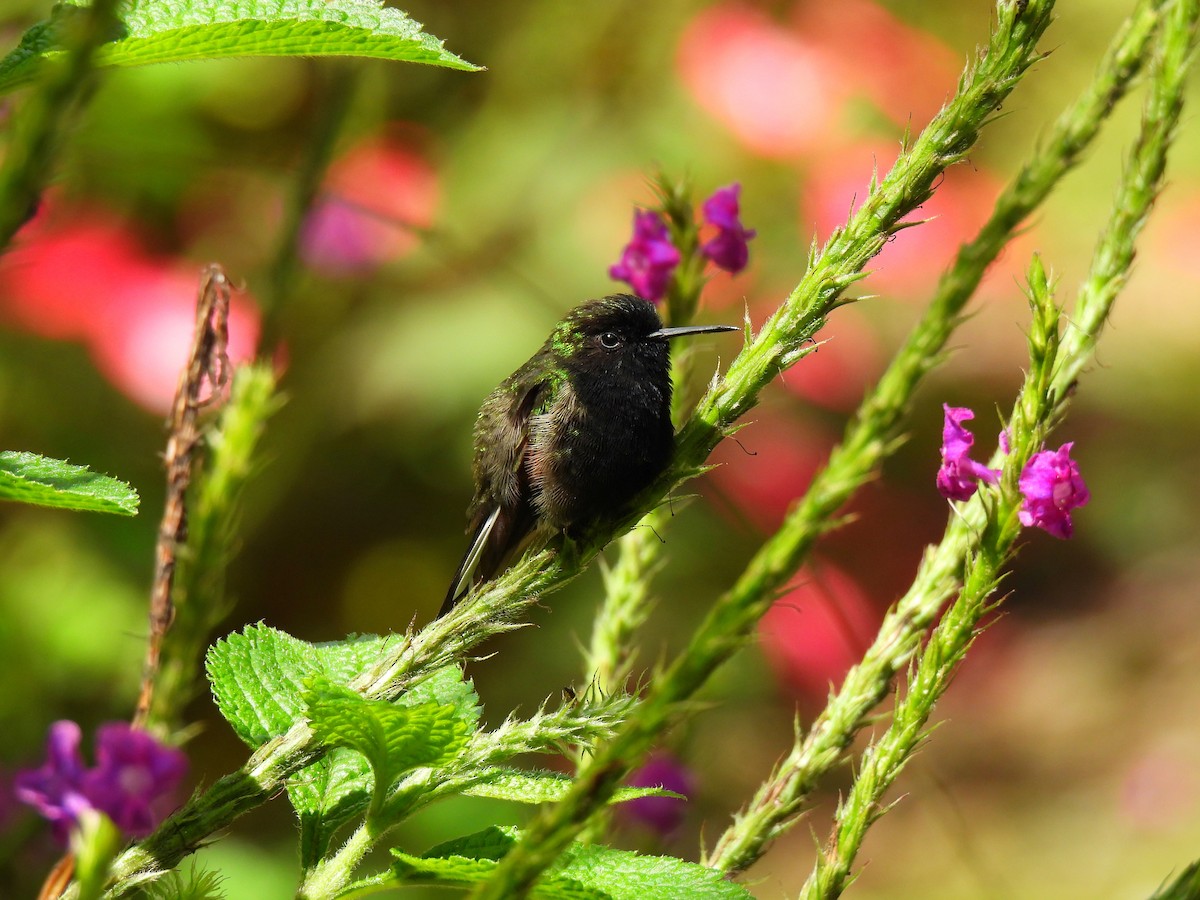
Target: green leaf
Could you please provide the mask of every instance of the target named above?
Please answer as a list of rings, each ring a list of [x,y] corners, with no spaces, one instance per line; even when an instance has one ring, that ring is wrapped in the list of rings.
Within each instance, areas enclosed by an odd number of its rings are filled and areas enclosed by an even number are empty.
[[[719,871],[671,857],[647,856],[593,844],[575,843],[546,871],[530,894],[538,900],[577,900],[599,898],[615,900],[676,900],[681,897],[700,898],[707,900],[745,900],[752,896],[743,886],[726,880]],[[469,888],[487,879],[498,862],[521,837],[517,829],[492,827],[480,832],[438,845],[420,857],[395,850],[392,873],[397,883]]]
[[[353,690],[336,685],[324,679],[314,679],[306,698],[310,720],[316,736],[327,745],[355,750],[367,758],[374,773],[378,793],[391,787],[404,772],[417,767],[435,767],[447,764],[455,758],[467,741],[470,730],[453,705],[429,702],[405,706],[381,700],[368,700]]]
[[[84,467],[26,452],[4,451],[0,453],[0,499],[4,499],[57,508],[105,512],[131,516],[136,515],[139,501],[138,493],[127,484],[111,477],[95,473]]]
[[[330,684],[345,686],[363,670],[378,662],[395,639],[358,635],[339,642],[312,644],[259,624],[217,642],[207,654],[206,667],[218,708],[237,734],[253,748],[286,731],[307,712],[304,697],[309,680],[323,678]],[[311,865],[324,855],[336,830],[367,807],[374,787],[371,768],[363,755],[350,749],[335,748],[317,762],[303,770],[287,783],[288,796],[301,821],[301,863]],[[477,694],[456,665],[438,670],[395,702],[402,707],[432,703],[453,706],[457,717],[469,731],[477,725],[480,715]]]
[[[250,56],[359,56],[420,63],[472,71],[480,69],[445,49],[441,40],[422,31],[420,24],[399,10],[383,6],[379,0],[128,0],[119,11],[123,32],[98,50],[95,63],[102,66],[132,66],[163,62]],[[0,62],[0,93],[31,81],[45,62],[61,55],[64,24],[82,3],[70,0],[56,5],[50,19],[30,28],[13,51]]]
[[[393,849],[394,863],[389,876],[398,884],[469,888],[488,879],[497,863],[519,838],[517,829],[492,826],[480,832],[438,845],[422,856],[416,856]],[[588,887],[552,869],[543,875],[529,895],[536,900],[610,900],[611,895],[601,890]]]
[[[467,795],[534,804],[561,800],[574,782],[568,775],[544,770],[531,771],[502,767],[496,767],[489,770],[487,775],[463,791]],[[683,795],[657,787],[626,787],[618,790],[608,803],[617,803],[649,796],[670,797],[686,800]]]

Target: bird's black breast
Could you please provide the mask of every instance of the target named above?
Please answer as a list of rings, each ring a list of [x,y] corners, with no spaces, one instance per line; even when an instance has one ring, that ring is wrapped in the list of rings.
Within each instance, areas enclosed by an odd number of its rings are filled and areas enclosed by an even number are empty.
[[[670,418],[670,382],[664,371],[664,378],[626,378],[577,376],[568,379],[545,414],[535,417],[531,431],[531,482],[536,486],[535,505],[546,523],[564,530],[600,517],[615,514],[658,475],[669,461],[674,436]]]

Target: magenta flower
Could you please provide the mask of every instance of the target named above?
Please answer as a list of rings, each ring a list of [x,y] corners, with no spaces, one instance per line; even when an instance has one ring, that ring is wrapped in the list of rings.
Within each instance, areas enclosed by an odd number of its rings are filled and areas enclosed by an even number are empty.
[[[1018,514],[1021,525],[1038,527],[1061,539],[1070,538],[1074,530],[1070,514],[1072,509],[1086,504],[1090,499],[1090,493],[1081,476],[1076,461],[1070,458],[1073,441],[1062,445],[1058,451],[1042,451],[1033,455],[1025,466],[1019,479],[1019,488],[1024,498]]]
[[[952,500],[967,500],[974,494],[980,480],[993,485],[998,479],[1000,471],[989,468],[971,459],[969,455],[974,440],[973,435],[961,424],[974,418],[974,413],[968,408],[951,407],[943,403],[944,415],[943,442],[941,450],[942,462],[936,477],[937,490],[946,498]]]
[[[100,725],[96,734],[96,767],[84,774],[84,793],[97,809],[107,814],[124,833],[137,837],[147,836],[174,807],[174,791],[186,773],[188,760],[181,751],[161,744],[149,734],[120,721]]]
[[[79,751],[81,731],[74,722],[63,720],[51,725],[47,746],[47,761],[39,768],[18,773],[15,780],[16,795],[21,801],[33,806],[53,824],[56,835],[63,843],[82,813],[92,809],[107,815],[122,832],[134,837],[146,836],[174,808],[173,793],[187,771],[187,759],[181,751],[161,744],[150,735],[122,722],[105,723],[98,728],[95,741],[97,765],[87,770]]]
[[[681,259],[678,249],[672,244],[666,224],[658,213],[650,210],[635,210],[633,237],[623,250],[620,260],[609,268],[610,277],[628,283],[638,295],[652,302],[657,302],[664,298],[671,275]]]
[[[82,793],[84,765],[79,749],[82,732],[77,724],[68,720],[60,720],[50,726],[46,748],[46,761],[40,768],[18,772],[14,779],[14,791],[18,800],[32,806],[51,823],[56,837],[65,844],[71,826],[81,813],[93,806]]]
[[[756,231],[744,228],[739,218],[739,205],[740,183],[735,183],[717,190],[702,205],[704,220],[718,228],[718,234],[701,246],[700,252],[720,268],[734,274],[744,269],[748,261],[748,241],[756,235]]]
[[[626,801],[617,808],[627,822],[639,824],[662,836],[667,836],[679,826],[684,816],[684,799],[662,796],[656,797],[652,796]],[[693,790],[692,777],[688,769],[672,755],[662,752],[654,754],[638,769],[633,772],[626,784],[632,787],[660,787],[673,792],[686,795]]]

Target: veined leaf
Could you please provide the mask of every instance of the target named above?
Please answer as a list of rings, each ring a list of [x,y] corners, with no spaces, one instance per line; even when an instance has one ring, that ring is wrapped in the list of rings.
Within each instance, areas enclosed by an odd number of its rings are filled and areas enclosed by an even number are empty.
[[[420,24],[399,10],[383,6],[379,0],[128,0],[119,11],[123,31],[98,50],[95,63],[102,66],[134,66],[160,62],[252,56],[359,56],[428,64],[463,70],[479,69],[444,48],[442,41],[422,31]],[[62,53],[60,38],[65,24],[83,3],[70,0],[56,5],[50,19],[31,27],[13,51],[0,62],[0,94],[33,80],[42,64]]]
[[[92,472],[85,467],[27,452],[3,451],[0,455],[0,499],[4,499],[57,508],[105,512],[131,516],[136,515],[139,502],[138,493],[127,484],[111,477]]]
[[[467,795],[534,804],[558,801],[568,792],[573,782],[569,776],[548,770],[532,771],[503,767],[495,767],[482,779],[474,783],[462,792]],[[645,797],[668,797],[686,800],[683,795],[658,787],[625,787],[617,790],[608,803],[618,803]]]
[[[742,886],[727,880],[716,870],[671,857],[642,855],[598,845],[575,843],[546,872],[531,891],[531,896],[540,900],[674,900],[681,897],[700,898],[707,900],[746,900],[752,895]],[[436,846],[421,857],[394,850],[392,873],[396,884],[424,884],[448,887],[469,888],[487,879],[499,861],[520,838],[518,829],[491,827],[480,832]]]
[[[312,644],[259,624],[217,642],[208,652],[206,667],[218,708],[239,736],[253,748],[287,731],[296,720],[306,715],[304,696],[309,680],[321,677],[331,684],[345,686],[361,671],[379,661],[393,639],[363,635],[332,643]],[[372,771],[364,756],[350,749],[335,748],[288,782],[288,796],[301,821],[301,862],[308,866],[323,856],[336,830],[367,807],[374,787]],[[395,702],[399,707],[432,703],[451,706],[467,731],[476,727],[480,714],[477,695],[457,666],[448,666],[432,674]]]
[[[410,705],[403,705],[380,700],[368,700],[349,688],[338,686],[324,679],[314,679],[305,699],[311,724],[318,738],[328,745],[354,750],[366,757],[374,772],[377,786],[390,787],[404,772],[417,767],[444,765],[454,759],[468,739],[469,729],[453,705],[429,702]]]

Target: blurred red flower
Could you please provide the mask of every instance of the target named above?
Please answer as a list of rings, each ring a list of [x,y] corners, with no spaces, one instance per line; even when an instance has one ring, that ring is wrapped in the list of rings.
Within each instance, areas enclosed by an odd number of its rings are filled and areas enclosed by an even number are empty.
[[[990,213],[1002,185],[995,177],[968,162],[949,167],[930,199],[907,220],[927,222],[899,231],[867,266],[872,272],[869,280],[857,286],[862,294],[882,290],[909,295],[926,293],[933,288],[942,269],[951,262],[959,245],[974,235]],[[818,241],[823,242],[864,200],[873,168],[883,177],[898,157],[899,146],[860,144],[815,159],[801,197],[801,219],[813,227]]]
[[[852,86],[853,92],[865,95],[880,111],[897,124],[919,128],[930,120],[954,91],[961,65],[958,55],[932,35],[904,23],[885,8],[870,0],[847,0],[834,4],[812,0],[800,0],[795,9],[794,27],[800,33],[810,37],[837,63],[837,78],[841,83]]]
[[[846,95],[846,85],[838,77],[840,67],[829,51],[768,18],[763,12],[736,3],[713,6],[699,13],[686,28],[678,50],[677,63],[680,76],[699,104],[752,150],[766,157],[787,158],[805,152],[825,141]]]
[[[782,685],[804,698],[823,705],[831,688],[837,688],[852,665],[858,662],[873,639],[883,615],[872,606],[863,590],[852,577],[838,568],[823,562],[819,569],[801,570],[799,585],[775,602],[759,624],[759,636],[766,659]]]
[[[781,376],[781,383],[791,391],[818,405],[831,409],[848,411],[857,407],[868,385],[882,372],[884,361],[881,341],[862,312],[851,305],[835,311],[822,331],[815,336],[821,343],[818,348],[795,364]]]
[[[708,461],[715,466],[706,476],[717,489],[717,493],[763,531],[772,531],[779,526],[792,502],[807,489],[817,468],[825,461],[834,438],[779,415],[774,415],[760,407],[758,412],[762,417],[719,444]]]
[[[299,250],[307,265],[337,275],[376,267],[412,251],[419,242],[419,230],[431,227],[439,200],[438,176],[430,163],[399,139],[375,136],[353,147],[331,165],[321,193],[304,223]]]
[[[938,39],[909,26],[871,0],[846,0],[837,4],[802,2],[796,5],[791,24],[778,23],[762,11],[736,3],[719,4],[697,14],[683,34],[676,61],[681,79],[699,104],[753,151],[770,158],[790,158],[844,141],[838,134],[847,102],[856,96],[865,97],[891,120],[902,125],[921,126],[931,118],[955,87],[960,60]]]
[[[62,208],[51,198],[20,234],[11,251],[0,260],[0,316],[9,323],[43,337],[79,341],[88,347],[99,371],[122,392],[147,409],[160,413],[168,410],[192,341],[200,267],[178,260],[152,257],[142,248],[131,230],[113,215],[96,209]],[[235,364],[254,358],[259,329],[258,313],[250,299],[235,294],[229,316],[230,358]]]

